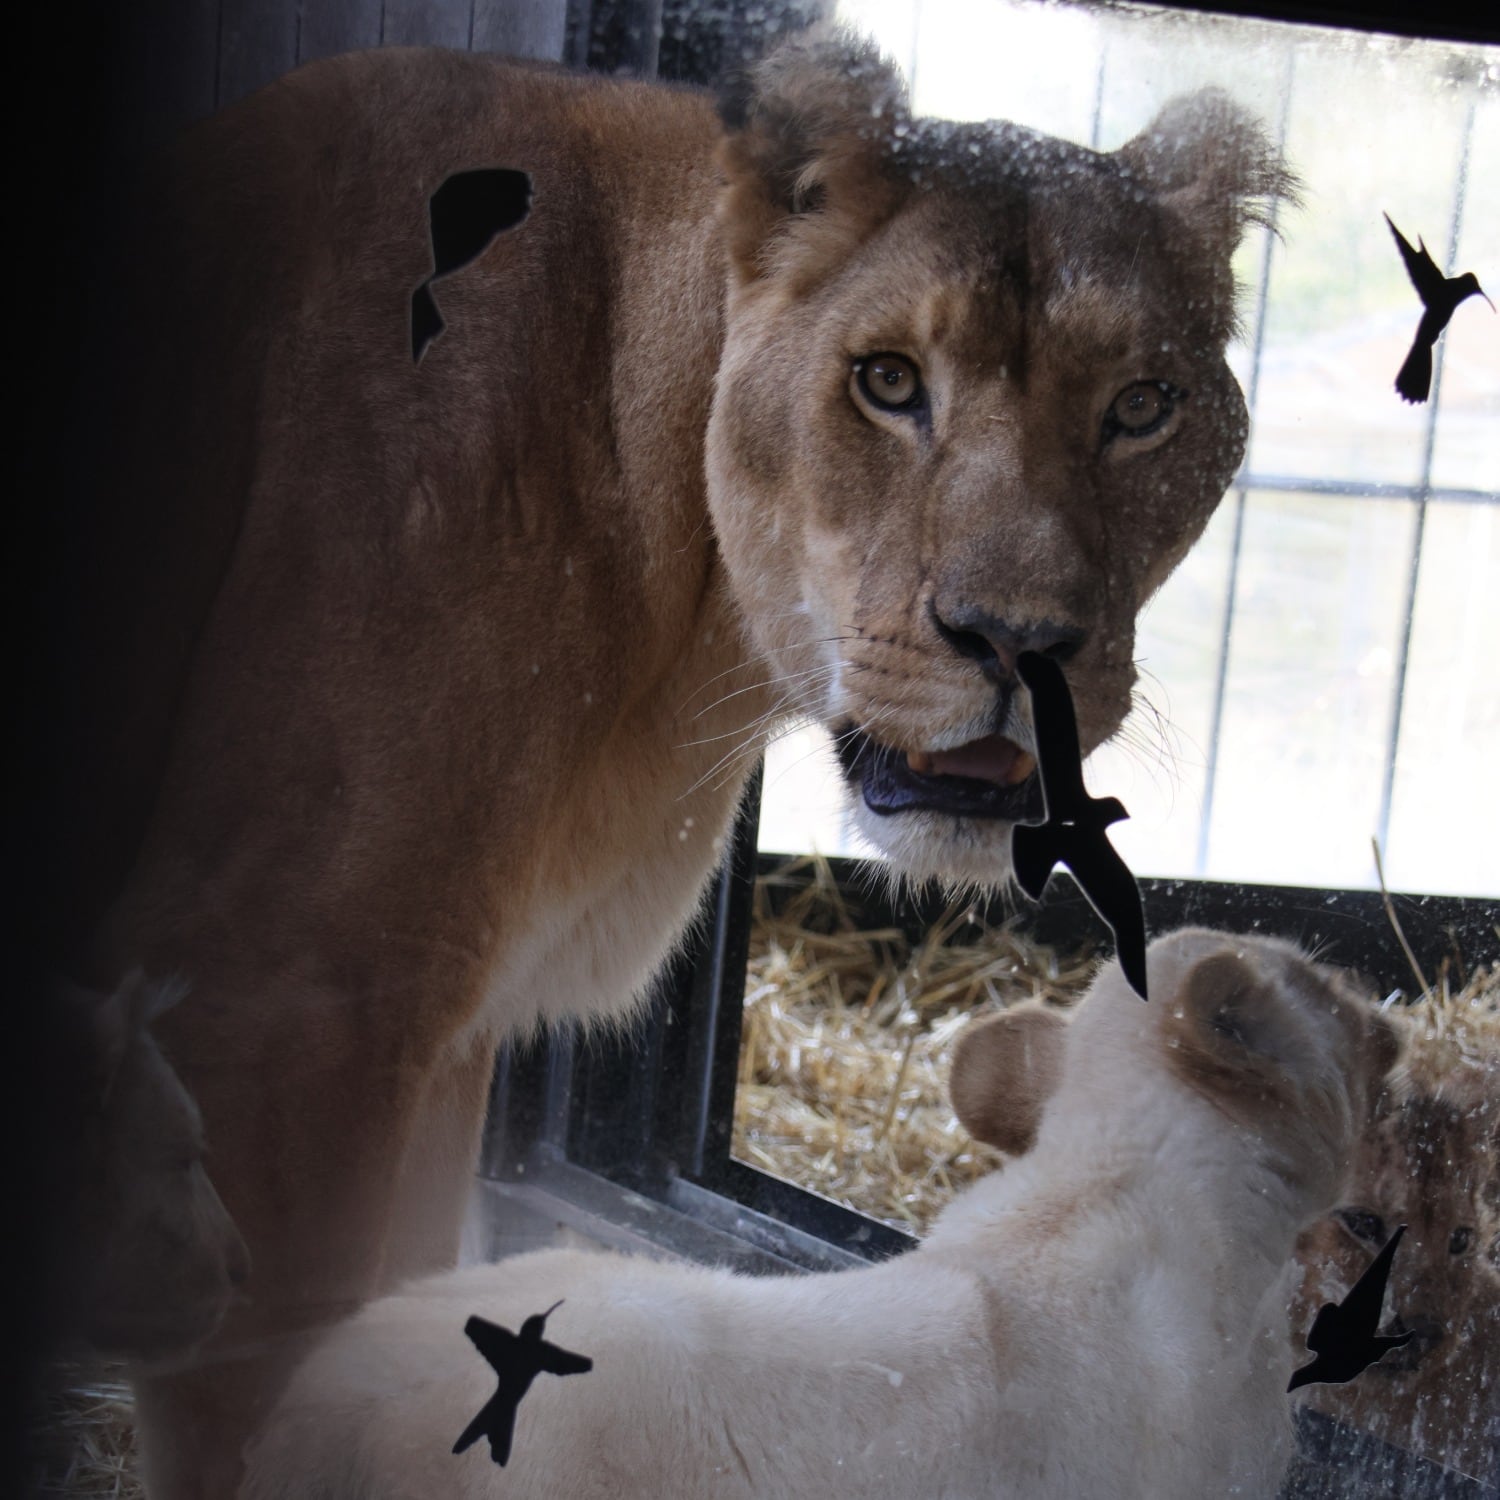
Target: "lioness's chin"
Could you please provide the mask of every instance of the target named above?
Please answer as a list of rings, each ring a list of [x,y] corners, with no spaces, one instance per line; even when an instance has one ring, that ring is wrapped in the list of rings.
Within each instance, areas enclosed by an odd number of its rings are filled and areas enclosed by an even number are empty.
[[[851,791],[855,824],[864,838],[884,855],[896,873],[917,880],[935,879],[992,890],[1009,884],[1012,875],[1011,848],[1012,823],[1000,819],[967,817],[928,811],[910,811],[884,814],[873,811],[864,803],[857,788]]]
[[[932,879],[989,890],[1004,886],[1011,878],[1011,831],[1018,821],[1040,821],[1044,804],[1032,754],[996,732],[941,751],[904,753],[851,724],[832,726],[835,749],[858,829],[887,858],[895,874],[923,881]]]

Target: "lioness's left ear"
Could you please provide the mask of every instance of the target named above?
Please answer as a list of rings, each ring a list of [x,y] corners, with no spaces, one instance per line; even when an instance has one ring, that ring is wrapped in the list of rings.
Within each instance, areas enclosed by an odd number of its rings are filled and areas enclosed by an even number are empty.
[[[720,99],[720,113],[728,132],[718,158],[728,184],[718,212],[734,268],[742,281],[753,281],[773,268],[780,231],[815,218],[818,233],[787,249],[804,251],[800,259],[835,262],[848,245],[886,219],[904,194],[889,161],[895,127],[907,114],[904,84],[896,68],[869,43],[846,36],[834,42],[784,48],[734,81]]]
[[[1180,221],[1196,253],[1226,267],[1248,223],[1269,224],[1275,202],[1297,203],[1299,185],[1294,175],[1284,166],[1259,121],[1221,91],[1212,89],[1168,102],[1146,130],[1115,153]]]
[[[959,1120],[972,1137],[1013,1155],[1023,1153],[1034,1143],[1044,1108],[1060,1080],[1066,1024],[1057,1012],[1026,1005],[970,1024],[958,1038],[950,1078],[950,1097]]]

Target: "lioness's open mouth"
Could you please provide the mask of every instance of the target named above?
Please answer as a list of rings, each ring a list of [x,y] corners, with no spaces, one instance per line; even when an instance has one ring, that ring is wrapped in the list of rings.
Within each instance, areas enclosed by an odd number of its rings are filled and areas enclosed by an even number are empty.
[[[859,786],[866,806],[878,815],[923,811],[1016,822],[1042,818],[1044,807],[1033,755],[1000,734],[992,734],[947,751],[907,753],[879,743],[863,731],[846,725],[836,732],[836,747],[846,779]]]

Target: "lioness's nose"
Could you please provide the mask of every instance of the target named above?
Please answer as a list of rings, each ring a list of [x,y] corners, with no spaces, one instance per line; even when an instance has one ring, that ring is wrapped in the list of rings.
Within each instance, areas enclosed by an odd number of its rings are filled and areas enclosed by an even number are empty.
[[[1073,657],[1084,643],[1085,631],[1075,626],[1048,620],[1020,624],[1009,622],[978,606],[960,603],[941,608],[934,602],[929,602],[929,612],[939,634],[958,654],[977,661],[987,676],[998,683],[1013,680],[1017,658],[1022,651],[1033,651],[1064,662]]]

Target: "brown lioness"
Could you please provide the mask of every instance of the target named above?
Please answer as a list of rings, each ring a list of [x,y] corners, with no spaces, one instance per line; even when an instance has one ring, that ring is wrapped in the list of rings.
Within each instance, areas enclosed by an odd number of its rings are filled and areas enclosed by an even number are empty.
[[[198,1372],[141,1385],[148,1467],[159,1495],[229,1495],[242,1441],[306,1330],[400,1279],[453,1261],[497,1037],[554,1016],[624,1014],[682,931],[716,862],[750,761],[778,719],[807,713],[833,727],[863,826],[903,870],[992,883],[1004,880],[1012,821],[1038,804],[1013,661],[1028,646],[1065,659],[1087,751],[1118,729],[1132,701],[1134,617],[1202,530],[1242,457],[1246,409],[1223,356],[1236,316],[1230,258],[1246,222],[1286,185],[1257,126],[1216,93],[1175,104],[1124,149],[1104,156],[1005,124],[951,125],[910,119],[897,75],[866,47],[843,42],[782,53],[718,111],[705,94],[431,51],[383,50],[308,66],[192,133],[160,191],[140,349],[111,395],[125,413],[110,495],[120,516],[90,580],[102,589],[134,559],[117,628],[93,776],[81,780],[114,844],[86,868],[124,871],[87,951],[90,971],[175,970],[192,982],[196,1003],[165,1019],[163,1043],[202,1107],[219,1185],[253,1255],[252,1306],[232,1317]],[[413,362],[411,296],[433,269],[428,200],[451,175],[482,166],[529,174],[530,215],[436,287],[447,329]]]

